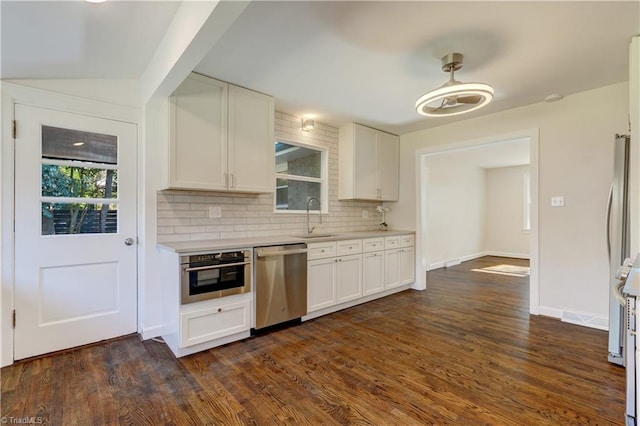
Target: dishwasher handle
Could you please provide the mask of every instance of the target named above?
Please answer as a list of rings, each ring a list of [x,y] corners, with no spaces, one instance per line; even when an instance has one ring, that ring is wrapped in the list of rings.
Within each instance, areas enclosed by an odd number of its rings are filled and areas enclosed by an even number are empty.
[[[284,256],[289,255],[300,254],[304,254],[309,251],[305,248],[301,249],[297,249],[283,250],[276,251],[278,250],[257,250],[257,257],[261,258],[262,257]]]

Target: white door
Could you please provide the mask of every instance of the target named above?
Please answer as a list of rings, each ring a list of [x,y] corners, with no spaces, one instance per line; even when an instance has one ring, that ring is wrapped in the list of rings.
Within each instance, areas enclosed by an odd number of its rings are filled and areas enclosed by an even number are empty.
[[[137,127],[133,124],[21,105],[16,105],[17,137],[15,141],[15,305],[16,315],[14,359],[20,359],[115,337],[136,331],[136,269],[136,183]]]

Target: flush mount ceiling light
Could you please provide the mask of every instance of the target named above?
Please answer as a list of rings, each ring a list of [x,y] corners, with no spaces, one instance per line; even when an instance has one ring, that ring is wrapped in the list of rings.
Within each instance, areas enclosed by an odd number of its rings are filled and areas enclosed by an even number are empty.
[[[493,99],[494,89],[490,85],[482,83],[464,83],[454,79],[454,72],[462,68],[463,55],[459,53],[452,53],[442,57],[442,70],[450,73],[450,78],[448,82],[441,86],[425,94],[417,100],[415,106],[418,114],[429,117],[451,116],[470,112],[478,109],[488,104]]]

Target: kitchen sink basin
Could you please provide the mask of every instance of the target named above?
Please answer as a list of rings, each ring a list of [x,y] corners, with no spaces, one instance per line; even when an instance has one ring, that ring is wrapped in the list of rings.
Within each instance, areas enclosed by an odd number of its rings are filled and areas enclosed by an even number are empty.
[[[331,234],[327,234],[317,233],[319,234],[314,234],[304,235],[298,236],[301,238],[309,239],[318,238],[324,238],[334,236]]]

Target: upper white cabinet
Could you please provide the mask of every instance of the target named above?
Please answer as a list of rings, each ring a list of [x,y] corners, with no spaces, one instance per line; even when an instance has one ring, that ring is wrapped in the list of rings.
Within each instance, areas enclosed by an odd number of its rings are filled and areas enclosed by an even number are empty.
[[[399,137],[394,135],[354,123],[350,123],[340,128],[339,135],[339,199],[377,200],[382,201],[398,201],[398,193]]]
[[[274,178],[274,105],[272,97],[197,74],[192,73],[178,88],[171,98],[170,119],[169,188],[260,193],[273,192]]]

